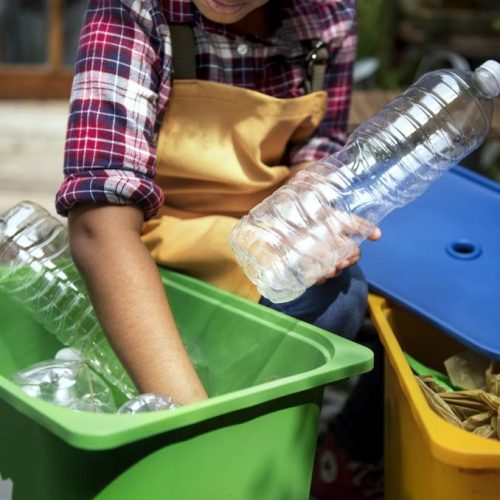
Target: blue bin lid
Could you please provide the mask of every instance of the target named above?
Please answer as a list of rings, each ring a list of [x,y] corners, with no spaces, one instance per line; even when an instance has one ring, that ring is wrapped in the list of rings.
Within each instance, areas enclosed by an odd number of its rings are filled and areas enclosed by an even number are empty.
[[[454,167],[412,203],[389,214],[380,225],[383,235],[379,242],[363,242],[361,266],[373,291],[390,298],[394,302],[425,318],[473,350],[488,357],[500,360],[500,185],[461,167]]]

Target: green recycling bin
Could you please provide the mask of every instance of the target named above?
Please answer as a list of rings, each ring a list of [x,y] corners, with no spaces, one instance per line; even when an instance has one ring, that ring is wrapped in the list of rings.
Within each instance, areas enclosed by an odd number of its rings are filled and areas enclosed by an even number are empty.
[[[210,396],[208,400],[172,411],[128,415],[84,413],[62,408],[30,397],[8,380],[12,374],[34,363],[53,358],[61,345],[6,295],[0,295],[0,477],[13,480],[13,498],[24,500],[49,499],[157,499],[305,500],[308,496],[323,387],[331,382],[367,371],[372,367],[372,353],[366,348],[307,324],[245,300],[189,277],[161,269],[161,274],[178,325],[189,353]]]

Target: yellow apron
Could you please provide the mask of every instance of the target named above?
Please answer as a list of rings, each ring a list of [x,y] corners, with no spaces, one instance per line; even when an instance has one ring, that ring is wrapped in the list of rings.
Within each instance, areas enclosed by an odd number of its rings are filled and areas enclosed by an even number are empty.
[[[296,98],[280,99],[254,91],[225,84],[199,80],[175,80],[170,100],[158,138],[156,183],[165,191],[165,203],[157,216],[144,224],[142,239],[157,263],[195,277],[231,292],[255,301],[259,299],[259,293],[237,264],[228,244],[228,238],[238,219],[285,182],[289,174],[288,167],[280,164],[288,143],[305,141],[318,126],[326,110],[326,92],[319,91]]]

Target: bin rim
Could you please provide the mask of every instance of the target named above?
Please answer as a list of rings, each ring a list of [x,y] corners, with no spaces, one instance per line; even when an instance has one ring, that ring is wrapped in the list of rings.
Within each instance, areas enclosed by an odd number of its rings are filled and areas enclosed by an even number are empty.
[[[476,435],[463,429],[458,428],[435,413],[428,404],[414,376],[388,320],[388,316],[393,308],[392,303],[388,299],[370,292],[369,297],[369,307],[371,315],[385,349],[386,357],[397,376],[397,382],[404,394],[409,404],[410,410],[433,456],[445,464],[466,469],[500,469],[500,442],[495,440]]]
[[[187,288],[191,294],[200,293],[207,301],[207,292],[211,291],[209,299],[217,302],[220,307],[237,310],[238,314],[251,314],[256,321],[263,322],[284,318],[293,327],[284,334],[294,336],[316,348],[324,356],[324,363],[313,369],[221,395],[211,397],[207,400],[174,410],[131,415],[101,414],[86,413],[60,407],[28,396],[17,386],[0,375],[0,397],[17,411],[33,420],[69,444],[78,448],[90,450],[104,450],[118,447],[165,432],[187,427],[205,420],[253,407],[283,397],[326,385],[337,380],[369,371],[373,366],[373,352],[365,347],[311,325],[211,286],[196,279],[168,270],[160,269],[161,280],[170,287]],[[257,307],[259,311],[259,317],[254,316]]]

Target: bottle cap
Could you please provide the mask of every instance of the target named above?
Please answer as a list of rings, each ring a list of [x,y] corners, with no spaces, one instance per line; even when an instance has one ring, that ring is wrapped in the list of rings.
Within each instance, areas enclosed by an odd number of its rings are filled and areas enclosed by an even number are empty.
[[[82,355],[81,351],[75,348],[63,348],[56,353],[54,357],[55,360],[72,361],[83,361],[84,359],[83,355]]]
[[[500,93],[500,63],[494,60],[488,60],[485,62],[476,69],[476,74],[482,90],[491,98],[497,97]]]

